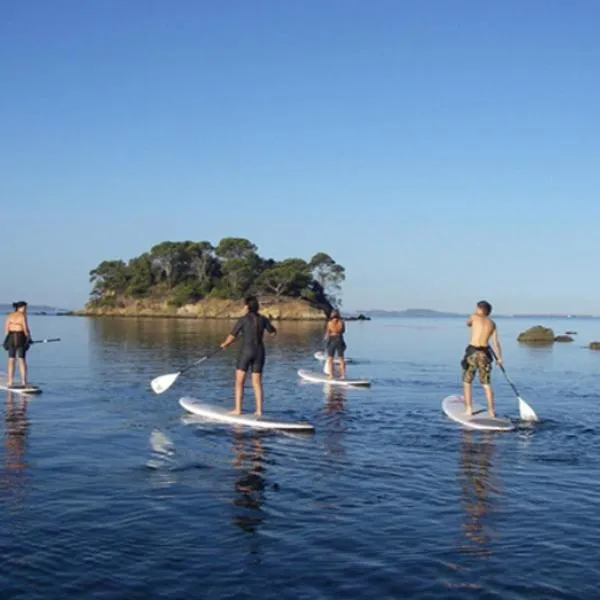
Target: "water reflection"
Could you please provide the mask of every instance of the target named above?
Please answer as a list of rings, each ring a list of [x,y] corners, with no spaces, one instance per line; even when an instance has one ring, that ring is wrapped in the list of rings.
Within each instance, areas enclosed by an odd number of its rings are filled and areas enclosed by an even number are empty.
[[[89,318],[88,323],[89,333],[91,341],[102,344],[121,344],[133,347],[170,346],[184,346],[190,348],[206,347],[214,348],[231,331],[234,321],[227,319],[139,318],[105,317],[103,318]],[[299,321],[274,322],[279,334],[272,343],[285,346],[304,345],[308,339],[314,346],[322,337],[322,326],[321,322]]]
[[[325,448],[328,455],[338,457],[346,457],[346,450],[343,443],[346,429],[346,413],[345,409],[346,391],[343,387],[329,384],[324,384],[325,400],[324,412],[329,418],[324,439]]]
[[[20,511],[23,507],[23,496],[27,481],[27,470],[29,466],[26,460],[27,438],[29,424],[26,413],[27,403],[25,396],[8,392],[5,403],[5,417],[4,454],[3,466],[0,489],[10,497],[15,510]]]
[[[233,517],[233,523],[246,532],[254,533],[265,519],[262,510],[262,505],[264,501],[265,482],[264,449],[260,434],[256,432],[245,432],[240,429],[234,429],[232,433],[233,441],[232,447],[234,456],[232,464],[237,473],[235,478],[234,487],[235,493],[233,501],[233,506],[241,510],[236,510]]]
[[[491,536],[491,526],[490,522],[494,508],[494,493],[497,489],[493,482],[493,472],[492,468],[494,447],[494,434],[490,432],[477,433],[472,431],[464,430],[461,446],[459,479],[462,493],[462,505],[465,511],[462,529],[462,539],[459,545],[461,552],[473,556],[488,558],[491,554],[490,546]]]

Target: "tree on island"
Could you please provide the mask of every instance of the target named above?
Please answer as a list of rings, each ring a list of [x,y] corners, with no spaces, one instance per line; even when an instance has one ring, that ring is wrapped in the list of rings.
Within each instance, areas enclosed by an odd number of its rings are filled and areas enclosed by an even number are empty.
[[[300,258],[290,258],[278,261],[261,257],[256,246],[247,239],[229,237],[221,240],[216,247],[206,241],[163,242],[154,246],[147,252],[128,261],[118,260],[103,261],[90,272],[90,281],[93,285],[90,301],[92,307],[115,307],[130,299],[147,299],[165,300],[176,307],[206,298],[240,299],[250,293],[273,296],[277,298],[295,298],[302,299],[329,313],[333,306],[340,306],[341,286],[345,279],[345,269],[326,253],[316,253],[308,262]]]

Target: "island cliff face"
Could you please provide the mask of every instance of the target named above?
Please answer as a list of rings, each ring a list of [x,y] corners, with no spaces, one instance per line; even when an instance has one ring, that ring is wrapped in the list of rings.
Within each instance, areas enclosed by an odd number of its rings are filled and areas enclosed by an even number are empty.
[[[177,307],[164,301],[134,300],[129,300],[122,302],[117,306],[102,307],[88,304],[85,309],[70,313],[76,316],[89,316],[102,317],[106,316],[137,317],[195,318],[200,319],[237,319],[245,313],[243,303],[238,300],[214,299],[207,299]],[[317,308],[306,301],[298,299],[281,299],[270,297],[259,297],[261,313],[274,320],[318,321],[326,318],[326,310]]]
[[[279,261],[260,257],[255,245],[243,238],[223,238],[215,248],[208,242],[161,242],[147,252],[126,262],[122,260],[103,261],[90,272],[90,281],[93,285],[90,300],[84,309],[70,314],[89,316],[165,317],[186,318],[234,319],[244,314],[243,298],[248,295],[257,295],[261,304],[261,312],[276,320],[323,320],[339,302],[339,296],[345,276],[345,269],[324,252],[318,252],[309,261],[299,258],[290,258]]]

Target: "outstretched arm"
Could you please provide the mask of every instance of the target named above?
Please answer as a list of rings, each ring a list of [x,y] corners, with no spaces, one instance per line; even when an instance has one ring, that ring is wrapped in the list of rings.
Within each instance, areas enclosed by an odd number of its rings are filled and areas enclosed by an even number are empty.
[[[234,327],[231,332],[220,346],[223,350],[224,349],[233,343],[242,330],[243,328],[243,318],[240,318],[236,323]]]
[[[266,319],[265,326],[266,331],[270,334],[268,335],[275,336],[277,333],[277,331],[275,327],[274,327],[269,319]]]
[[[222,342],[220,346],[223,350],[224,349],[233,343],[236,339],[235,335],[229,334],[223,343]]]
[[[497,362],[500,367],[503,363],[502,351],[501,347],[498,334],[497,329],[494,329],[491,338],[493,348],[496,355]]]

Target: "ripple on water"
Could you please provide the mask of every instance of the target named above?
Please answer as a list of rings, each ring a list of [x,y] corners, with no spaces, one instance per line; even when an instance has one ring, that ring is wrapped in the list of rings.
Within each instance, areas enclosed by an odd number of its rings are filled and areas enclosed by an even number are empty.
[[[280,418],[312,421],[317,429],[313,435],[262,432],[211,424],[186,415],[176,400],[189,392],[211,403],[230,403],[233,355],[224,353],[184,376],[167,393],[156,397],[147,390],[150,378],[188,363],[190,354],[201,354],[222,337],[229,325],[155,321],[66,319],[64,327],[70,334],[71,362],[35,362],[45,389],[44,396],[23,404],[6,396],[0,498],[3,502],[0,586],[3,598],[249,598],[276,599],[384,598],[481,599],[554,598],[595,599],[600,582],[597,549],[600,543],[599,487],[600,437],[596,434],[600,409],[591,390],[595,389],[596,363],[574,358],[571,347],[537,354],[505,341],[511,374],[545,421],[505,434],[468,432],[443,417],[440,399],[458,389],[457,357],[464,349],[461,328],[452,321],[411,323],[416,327],[388,332],[385,320],[349,328],[349,341],[359,361],[349,372],[369,376],[374,386],[363,390],[299,384],[295,371],[301,367],[314,368],[321,332],[286,325],[271,350],[265,380],[267,410]],[[497,383],[498,405],[501,412],[516,416],[515,398],[504,383]]]

